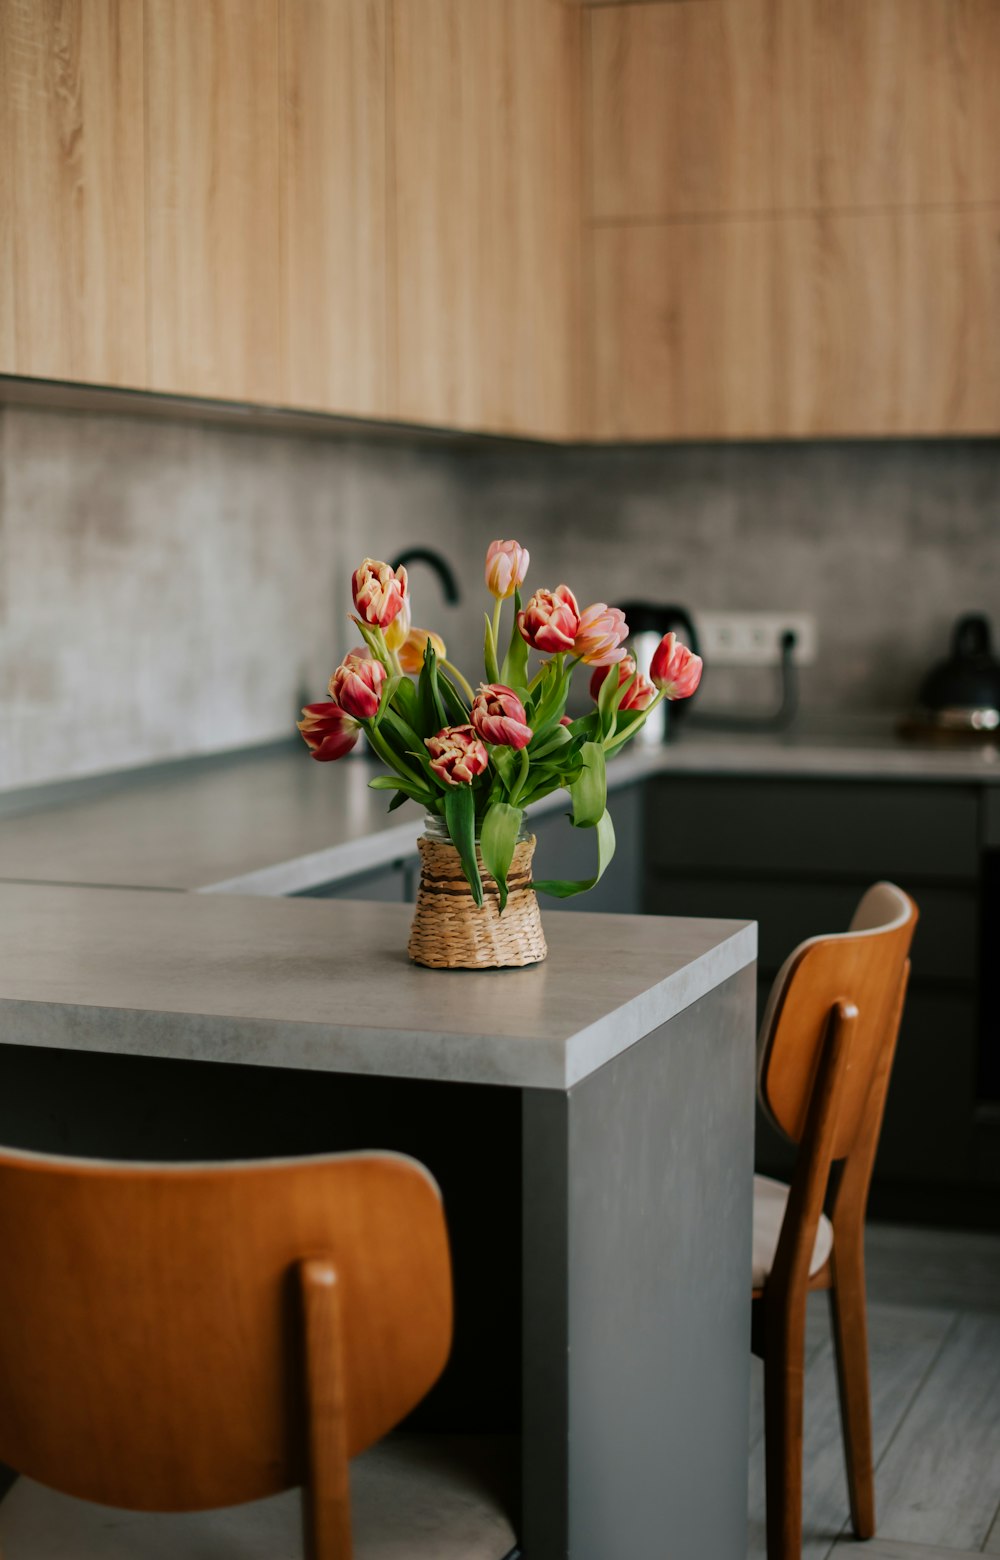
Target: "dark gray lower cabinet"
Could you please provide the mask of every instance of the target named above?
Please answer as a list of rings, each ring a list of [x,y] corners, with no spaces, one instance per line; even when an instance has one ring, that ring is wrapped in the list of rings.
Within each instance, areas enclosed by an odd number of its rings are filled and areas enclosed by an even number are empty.
[[[369,900],[396,903],[412,902],[415,896],[417,869],[415,861],[401,860],[352,877],[321,885],[306,891],[300,897]]]
[[[983,866],[981,824],[986,792],[975,786],[886,782],[667,778],[649,784],[646,801],[647,870],[643,908],[652,913],[750,918],[759,922],[759,1000],[761,1009],[775,974],[792,947],[808,936],[845,929],[861,895],[872,882],[889,877],[913,895],[921,913],[913,948],[913,972],[876,1168],[876,1187],[886,1210],[919,1213],[923,1201],[928,1221],[947,1216],[978,1183],[986,1200],[992,1157],[982,1149],[976,1077],[981,1076],[983,959],[981,945]],[[757,1156],[760,1169],[781,1173],[790,1163],[791,1151],[759,1115]]]

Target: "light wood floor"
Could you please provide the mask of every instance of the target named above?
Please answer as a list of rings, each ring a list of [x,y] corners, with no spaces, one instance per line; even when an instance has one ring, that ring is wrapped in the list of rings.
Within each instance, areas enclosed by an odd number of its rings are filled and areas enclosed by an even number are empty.
[[[826,1295],[811,1295],[808,1331],[805,1432],[803,1560],[946,1560],[971,1553],[1000,1554],[1000,1236],[936,1232],[872,1225],[868,1238],[869,1321],[879,1536],[865,1545],[851,1541],[835,1379]],[[750,1464],[750,1530],[748,1560],[766,1560],[765,1525],[762,1368],[754,1361]]]

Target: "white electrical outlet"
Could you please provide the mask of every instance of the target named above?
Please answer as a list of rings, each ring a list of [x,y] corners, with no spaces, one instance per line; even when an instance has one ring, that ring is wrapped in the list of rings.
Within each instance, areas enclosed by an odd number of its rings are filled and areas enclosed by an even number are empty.
[[[782,635],[790,629],[796,636],[793,659],[798,666],[815,662],[817,650],[817,630],[815,616],[803,613],[759,612],[736,613],[707,611],[695,614],[694,619],[702,655],[708,666],[755,666],[780,664]]]

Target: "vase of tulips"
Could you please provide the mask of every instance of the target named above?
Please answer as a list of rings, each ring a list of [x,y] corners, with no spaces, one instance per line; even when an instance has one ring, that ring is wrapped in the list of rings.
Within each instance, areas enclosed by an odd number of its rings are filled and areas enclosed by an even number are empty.
[[[697,689],[702,661],[670,633],[659,644],[645,672],[623,646],[629,630],[620,610],[599,602],[581,609],[568,585],[537,590],[521,603],[530,554],[515,541],[494,541],[486,552],[485,583],[494,605],[485,616],[484,679],[475,690],[449,658],[440,635],[413,626],[406,571],[366,558],[353,575],[354,622],[362,642],[332,674],[327,701],[306,706],[298,726],[315,760],[343,758],[362,736],[385,768],[369,785],[393,793],[390,810],[410,798],[425,807],[429,822],[419,843],[422,872],[409,948],[415,963],[454,968],[518,966],[538,962],[547,953],[535,891],[563,899],[587,891],[599,881],[615,851],[614,829],[607,807],[606,763],[630,740],[662,699],[685,699]],[[592,832],[595,870],[587,879],[532,881],[533,838],[526,822],[527,807],[559,788],[569,792],[571,826]],[[590,671],[591,710],[572,720],[566,713],[573,676],[581,665]],[[510,622],[502,622],[509,601]]]

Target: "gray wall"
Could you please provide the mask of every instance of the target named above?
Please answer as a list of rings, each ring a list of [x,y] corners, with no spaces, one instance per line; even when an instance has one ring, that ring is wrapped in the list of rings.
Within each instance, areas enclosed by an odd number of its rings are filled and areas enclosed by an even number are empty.
[[[534,584],[570,583],[583,600],[646,596],[706,607],[810,610],[819,618],[820,660],[803,680],[807,708],[897,711],[908,701],[923,665],[940,650],[951,618],[969,606],[1000,614],[1000,443],[988,442],[668,447],[609,451],[331,440],[155,419],[8,408],[0,412],[0,789],[267,740],[290,733],[302,691],[319,699],[336,659],[353,637],[345,620],[351,567],[365,552],[388,557],[406,543],[432,543],[448,555],[469,587],[461,609],[444,609],[432,576],[414,569],[415,619],[440,628],[454,653],[479,669],[482,553],[492,536],[516,536],[531,548]],[[768,700],[767,680],[741,673],[714,679],[713,698]]]

